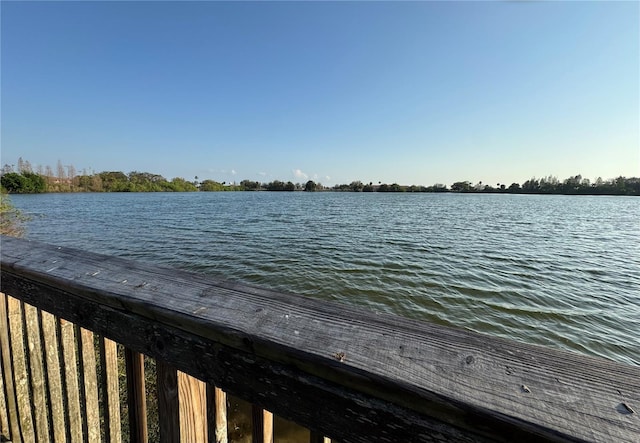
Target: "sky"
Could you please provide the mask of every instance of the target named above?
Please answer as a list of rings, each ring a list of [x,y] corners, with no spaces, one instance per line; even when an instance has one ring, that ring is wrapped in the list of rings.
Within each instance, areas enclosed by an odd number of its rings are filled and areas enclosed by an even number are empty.
[[[329,185],[354,181],[428,185],[466,180],[490,184],[519,182],[552,175],[562,179],[579,174],[590,179],[640,176],[640,2],[634,2],[178,2],[1,2],[1,164],[17,164],[19,156],[35,165],[73,165],[77,171],[145,171],[172,177],[208,179],[230,182],[243,180],[304,182],[309,179]]]

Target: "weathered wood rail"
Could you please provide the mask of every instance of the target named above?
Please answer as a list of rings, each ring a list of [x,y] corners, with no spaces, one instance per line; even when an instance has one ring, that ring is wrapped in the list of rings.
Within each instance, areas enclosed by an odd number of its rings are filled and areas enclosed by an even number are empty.
[[[17,239],[1,237],[1,291],[9,296],[0,302],[1,383],[0,412],[1,434],[14,441],[120,441],[122,430],[117,394],[116,342],[126,346],[130,441],[146,441],[142,353],[157,360],[160,441],[227,441],[225,391],[254,404],[254,441],[272,441],[272,413],[309,428],[312,442],[323,441],[325,435],[338,442],[485,442],[489,441],[640,442],[640,367],[520,343],[387,315],[379,315],[351,307],[227,282],[198,275],[107,256]],[[101,375],[97,376],[93,333],[100,335],[98,358]]]

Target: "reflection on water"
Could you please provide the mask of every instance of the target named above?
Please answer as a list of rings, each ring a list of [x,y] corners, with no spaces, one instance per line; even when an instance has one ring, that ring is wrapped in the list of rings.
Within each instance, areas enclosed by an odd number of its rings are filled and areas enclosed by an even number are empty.
[[[640,200],[636,197],[601,197],[453,194],[297,193],[242,192],[235,193],[141,194],[52,194],[12,197],[17,207],[36,215],[28,225],[28,238],[172,266],[265,287],[362,306],[375,311],[388,312],[532,343],[561,348],[640,365],[640,288]]]

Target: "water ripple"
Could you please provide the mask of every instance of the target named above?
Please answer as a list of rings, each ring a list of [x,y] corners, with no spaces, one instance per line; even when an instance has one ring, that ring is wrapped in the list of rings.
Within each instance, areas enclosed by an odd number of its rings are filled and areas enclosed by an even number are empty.
[[[640,365],[640,228],[640,200],[636,198],[501,195],[306,193],[258,193],[132,194],[53,194],[13,197],[15,205],[29,213],[38,214],[28,225],[28,238],[190,270],[280,290],[362,306],[377,312],[387,312],[533,343],[575,351]]]

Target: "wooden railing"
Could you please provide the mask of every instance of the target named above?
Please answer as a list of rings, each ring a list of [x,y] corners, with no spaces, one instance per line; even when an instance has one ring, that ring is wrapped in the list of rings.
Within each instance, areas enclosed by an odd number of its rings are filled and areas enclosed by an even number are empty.
[[[353,307],[236,284],[186,272],[24,240],[1,237],[1,279],[0,320],[1,369],[0,422],[2,436],[13,441],[95,442],[147,441],[148,433],[143,355],[156,360],[159,441],[223,442],[228,440],[226,392],[253,403],[253,442],[273,441],[273,413],[310,429],[308,441],[371,442],[423,442],[550,441],[640,442],[640,368],[604,360],[357,309]],[[126,360],[126,374],[118,373],[119,361]],[[118,348],[125,349],[125,358],[117,359]],[[118,384],[126,377],[126,389]]]

